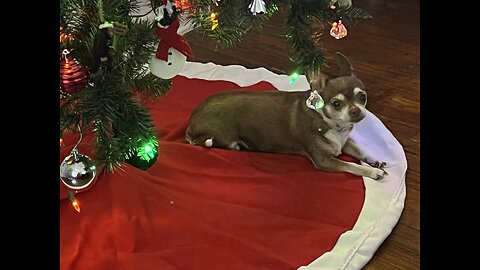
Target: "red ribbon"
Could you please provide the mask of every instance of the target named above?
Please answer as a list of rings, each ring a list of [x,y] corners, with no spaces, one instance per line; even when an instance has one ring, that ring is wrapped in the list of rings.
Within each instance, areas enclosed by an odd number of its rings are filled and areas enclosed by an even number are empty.
[[[171,46],[187,57],[188,60],[192,60],[193,58],[192,50],[185,37],[182,36],[177,33],[180,25],[178,18],[177,18],[166,28],[159,27],[157,23],[155,24],[156,28],[156,32],[157,36],[161,39],[157,48],[156,54],[156,58],[164,61],[168,61],[168,50]]]

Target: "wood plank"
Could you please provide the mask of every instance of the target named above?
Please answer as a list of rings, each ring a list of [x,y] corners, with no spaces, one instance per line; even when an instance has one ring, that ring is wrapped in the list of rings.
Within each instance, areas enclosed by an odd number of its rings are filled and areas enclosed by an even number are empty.
[[[420,269],[420,231],[398,223],[391,234],[397,237],[388,237],[376,251],[375,259],[370,260],[363,269],[366,270],[387,270]]]

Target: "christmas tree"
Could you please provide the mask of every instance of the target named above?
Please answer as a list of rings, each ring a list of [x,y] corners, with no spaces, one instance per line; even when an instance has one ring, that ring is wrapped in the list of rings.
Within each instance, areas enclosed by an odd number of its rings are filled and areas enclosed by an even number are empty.
[[[347,34],[342,22],[357,21],[372,18],[367,12],[352,5],[351,1],[345,0],[178,0],[170,3],[165,0],[149,1],[127,0],[60,0],[60,135],[68,132],[94,135],[93,148],[96,164],[105,166],[106,171],[111,171],[120,166],[123,161],[136,157],[146,160],[155,159],[155,151],[158,146],[154,125],[148,111],[142,104],[141,98],[155,98],[167,92],[171,85],[171,76],[159,76],[151,67],[152,56],[158,56],[159,46],[162,42],[158,29],[168,29],[177,18],[191,22],[192,27],[203,30],[206,37],[225,47],[233,47],[251,30],[258,29],[281,7],[288,8],[289,12],[285,22],[285,37],[290,47],[289,56],[301,74],[322,70],[326,65],[325,52],[321,44],[321,38],[326,30],[336,38],[343,38]],[[146,1],[156,20],[146,20],[137,15],[141,7]]]

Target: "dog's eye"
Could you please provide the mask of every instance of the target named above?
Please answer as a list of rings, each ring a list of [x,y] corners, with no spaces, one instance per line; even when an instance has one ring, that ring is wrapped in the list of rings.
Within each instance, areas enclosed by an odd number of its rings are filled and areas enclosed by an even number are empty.
[[[332,103],[335,109],[336,108],[337,109],[341,107],[341,102],[338,100],[334,100]]]

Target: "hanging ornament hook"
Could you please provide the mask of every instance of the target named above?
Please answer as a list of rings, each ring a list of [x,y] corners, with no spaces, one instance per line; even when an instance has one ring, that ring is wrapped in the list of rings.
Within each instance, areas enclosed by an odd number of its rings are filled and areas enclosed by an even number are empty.
[[[62,52],[62,57],[66,60],[64,61],[68,62],[67,55],[70,54],[71,50],[70,52],[68,49],[63,49]]]
[[[72,151],[76,149],[77,149],[77,147],[81,142],[83,138],[83,136],[81,128],[79,124],[77,122],[77,127],[79,134],[79,139],[75,146],[74,146]]]
[[[81,128],[79,124],[77,124],[77,128],[79,133],[79,139],[71,151],[71,155],[73,158],[73,160],[78,161],[79,159],[78,146],[81,142],[83,138],[82,132]]]

